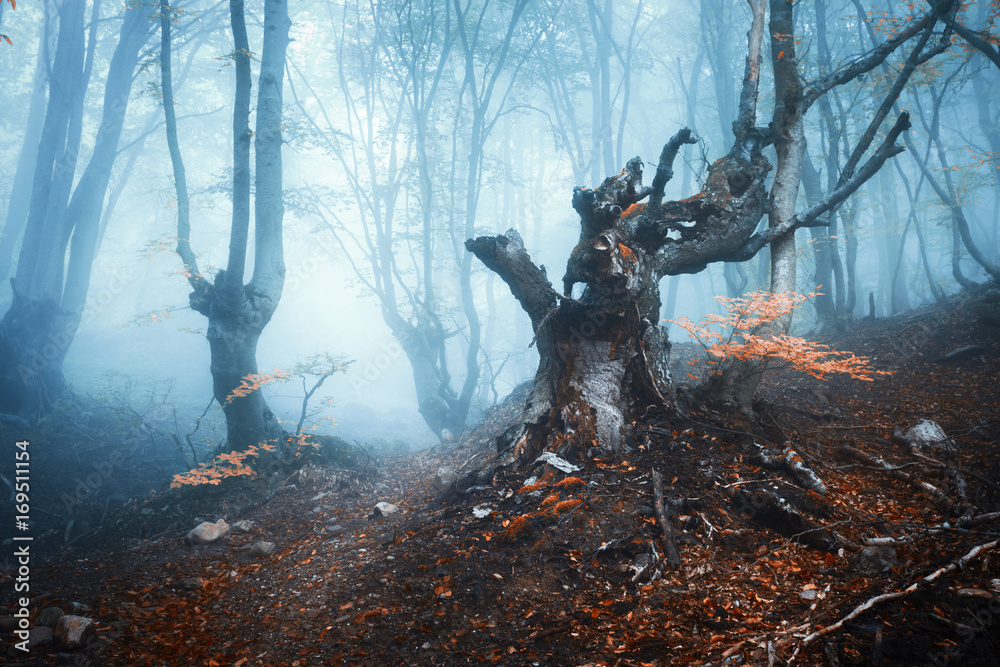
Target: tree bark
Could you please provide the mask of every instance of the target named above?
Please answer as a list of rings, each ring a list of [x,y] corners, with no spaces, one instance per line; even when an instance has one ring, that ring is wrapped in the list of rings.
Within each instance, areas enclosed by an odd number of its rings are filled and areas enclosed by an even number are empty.
[[[786,226],[794,219],[797,195],[802,176],[806,145],[803,127],[804,99],[797,63],[791,3],[786,0],[771,0],[769,27],[772,65],[775,77],[775,109],[771,125],[773,142],[777,158],[777,165],[770,195],[768,225],[773,230]],[[752,400],[767,362],[726,359],[719,366],[719,373],[711,375],[707,388],[709,397],[714,403],[743,414],[749,414],[752,409]],[[776,238],[770,245],[771,273],[771,293],[794,292],[796,279],[796,249],[793,231]],[[789,314],[763,325],[755,334],[765,337],[787,333],[792,319]]]
[[[760,153],[764,137],[755,126],[760,41],[763,33],[762,5],[748,38],[750,49],[733,150],[711,167],[703,192],[684,200],[663,202],[664,188],[673,175],[673,162],[682,145],[693,142],[689,129],[681,130],[665,145],[651,186],[643,186],[642,159],[633,157],[620,174],[608,178],[596,189],[577,187],[572,200],[581,222],[580,241],[569,257],[561,295],[553,289],[544,270],[532,263],[515,229],[499,236],[468,239],[466,247],[506,282],[532,322],[540,359],[521,432],[514,438],[512,456],[521,461],[533,460],[544,449],[577,459],[619,449],[626,440],[631,422],[651,407],[672,408],[672,385],[667,367],[669,344],[665,329],[659,325],[659,281],[663,276],[699,271],[710,262],[738,255],[763,214],[766,194],[762,183],[770,166]],[[580,300],[571,298],[574,283],[587,284]]]
[[[184,168],[178,144],[171,75],[169,7],[161,3],[161,68],[168,142],[178,194],[178,254],[184,263],[192,293],[190,299],[191,307],[208,318],[207,336],[210,347],[214,397],[224,410],[227,426],[227,449],[242,450],[260,443],[284,440],[285,434],[259,388],[239,397],[233,393],[244,381],[259,373],[256,356],[259,337],[274,313],[282,294],[285,271],[282,236],[284,208],[282,194],[281,125],[283,80],[290,22],[285,0],[265,1],[264,34],[257,98],[257,123],[253,134],[248,127],[251,83],[249,42],[246,31],[243,0],[229,0],[234,38],[237,82],[233,118],[234,142],[233,213],[227,270],[220,270],[213,281],[201,275],[190,242],[189,206]],[[255,140],[255,257],[252,279],[244,285],[250,215],[250,138]]]
[[[5,224],[0,235],[0,281],[5,281],[10,274],[16,245],[25,229],[31,198],[31,188],[42,131],[42,125],[48,82],[50,44],[53,35],[50,18],[50,5],[46,5],[46,16],[41,25],[40,46],[34,75],[24,138],[12,184]]]
[[[96,4],[86,54],[84,50],[83,2],[61,4],[59,36],[53,63],[50,94],[38,148],[29,212],[13,285],[13,301],[0,326],[0,359],[3,369],[4,394],[0,394],[0,411],[34,420],[42,416],[66,390],[61,368],[84,312],[91,267],[97,251],[97,231],[124,118],[139,51],[148,38],[151,21],[146,7],[127,9],[108,73],[102,120],[94,142],[94,151],[76,187],[72,189],[82,125],[82,104],[96,45]]]

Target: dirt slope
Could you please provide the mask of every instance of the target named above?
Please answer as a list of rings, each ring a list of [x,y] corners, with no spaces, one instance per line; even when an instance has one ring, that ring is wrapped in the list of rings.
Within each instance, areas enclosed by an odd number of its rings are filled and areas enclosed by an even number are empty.
[[[476,482],[469,476],[443,495],[430,484],[440,466],[472,472],[488,460],[495,437],[518,416],[512,400],[480,430],[446,449],[382,460],[381,474],[365,479],[310,468],[288,483],[296,485],[239,517],[255,521],[254,533],[229,535],[219,546],[189,547],[178,536],[149,541],[125,552],[51,565],[35,573],[35,589],[52,595],[44,604],[87,603],[98,622],[98,642],[70,657],[39,647],[26,659],[7,659],[12,664],[177,665],[447,665],[471,663],[565,665],[791,664],[814,665],[996,665],[1000,660],[1000,551],[994,547],[1000,529],[1000,433],[1000,352],[995,294],[886,321],[860,322],[832,344],[873,358],[890,375],[870,383],[836,379],[825,382],[777,371],[764,380],[757,424],[694,411],[685,421],[669,423],[650,414],[630,452],[618,460],[597,460],[569,473],[549,464]],[[922,419],[936,420],[951,440],[944,448],[914,449],[893,434]],[[653,498],[652,470],[660,471],[680,567],[670,569]],[[790,447],[826,488],[809,490],[808,480],[772,459]],[[260,539],[276,543],[274,555],[252,557],[247,547]],[[970,344],[983,347],[945,365],[934,360]],[[401,511],[388,517],[371,516],[376,502],[397,504]],[[866,601],[871,608],[840,622]]]

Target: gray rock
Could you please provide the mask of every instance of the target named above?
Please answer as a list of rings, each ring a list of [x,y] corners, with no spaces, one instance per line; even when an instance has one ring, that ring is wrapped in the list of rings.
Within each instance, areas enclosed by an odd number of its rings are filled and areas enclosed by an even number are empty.
[[[954,443],[947,435],[941,426],[934,421],[925,419],[921,419],[905,433],[904,437],[915,446],[920,449],[934,449],[950,451],[954,449]]]
[[[238,533],[249,533],[253,531],[255,524],[255,522],[251,520],[242,520],[236,522],[231,525],[231,531]]]
[[[249,554],[253,556],[262,555],[270,555],[276,550],[276,546],[274,543],[265,541],[257,541],[252,547]]]
[[[203,580],[199,578],[185,578],[172,584],[171,588],[178,590],[201,590],[204,586]]]
[[[858,554],[853,557],[854,566],[862,571],[870,573],[885,573],[897,564],[896,552],[893,547],[876,547],[868,546],[861,550]]]
[[[61,617],[65,615],[65,612],[60,608],[56,606],[48,606],[41,609],[35,620],[36,625],[50,628],[54,628]]]
[[[400,510],[397,505],[383,501],[376,504],[373,513],[377,516],[388,516],[396,513]]]
[[[36,626],[29,629],[28,642],[28,646],[29,650],[37,646],[50,643],[53,641],[53,631],[51,628],[43,626]]]
[[[203,522],[187,534],[186,541],[190,544],[196,545],[212,543],[225,536],[229,531],[229,526],[223,519],[219,519],[216,523]]]
[[[66,613],[70,614],[81,615],[81,616],[90,611],[90,607],[88,605],[74,601],[67,604],[66,607]]]
[[[804,590],[799,593],[800,598],[805,601],[814,601],[818,595],[818,591],[814,589]]]
[[[19,620],[12,616],[0,617],[0,632],[7,633],[12,633],[18,626]]]
[[[96,635],[96,624],[93,619],[75,615],[65,615],[59,619],[53,633],[56,640],[61,646],[71,649],[78,648],[85,645],[87,640]]]
[[[459,475],[453,470],[443,467],[438,469],[434,479],[434,487],[442,491],[448,489],[458,481]]]

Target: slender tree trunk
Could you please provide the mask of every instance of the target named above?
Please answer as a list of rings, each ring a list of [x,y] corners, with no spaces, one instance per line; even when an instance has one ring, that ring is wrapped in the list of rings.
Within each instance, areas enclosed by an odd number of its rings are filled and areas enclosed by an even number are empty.
[[[777,162],[774,179],[770,194],[768,224],[771,229],[781,228],[794,218],[797,195],[802,176],[806,145],[803,127],[803,93],[795,51],[792,6],[788,0],[771,0],[769,26],[772,64],[775,74],[775,109],[771,127]],[[717,404],[743,414],[752,412],[752,401],[763,372],[763,362],[726,359],[720,366],[720,373],[711,377],[707,387],[709,396]],[[777,238],[770,244],[771,292],[776,294],[794,291],[796,286],[796,245],[793,231]],[[756,334],[765,337],[787,333],[791,323],[791,313],[764,325]]]
[[[884,274],[880,279],[884,278],[885,296],[888,302],[886,310],[892,315],[910,309],[906,281],[894,281],[892,277],[896,262],[894,261],[898,256],[902,265],[900,270],[905,276],[906,270],[903,248],[906,233],[900,227],[905,224],[901,218],[895,188],[892,182],[891,170],[880,170],[879,175],[879,184],[881,195],[882,208],[886,223],[883,230],[887,263],[884,268]]]
[[[252,134],[248,124],[251,86],[249,59],[250,54],[242,0],[229,0],[234,38],[237,82],[233,116],[234,144],[233,211],[228,268],[217,273],[214,283],[200,275],[189,241],[190,227],[185,176],[179,150],[170,71],[170,32],[169,7],[161,5],[161,67],[168,140],[178,192],[178,253],[185,265],[193,291],[190,298],[192,308],[209,318],[207,336],[210,346],[214,395],[226,415],[229,450],[242,450],[260,443],[280,440],[286,436],[259,389],[240,396],[236,391],[244,381],[252,381],[259,371],[256,358],[258,340],[278,305],[284,284],[281,134],[282,91],[289,26],[287,3],[283,0],[265,0],[264,32],[257,100],[257,124]],[[255,143],[254,269],[250,282],[244,285],[250,216],[249,150],[251,137]]]
[[[49,57],[53,33],[51,24],[52,4],[45,4],[45,18],[42,22],[39,53],[34,73],[24,138],[12,184],[5,224],[0,232],[0,281],[5,281],[10,274],[16,246],[25,228],[31,199],[31,187],[42,130],[48,83]]]
[[[936,302],[940,304],[947,302],[947,297],[935,278],[931,269],[928,258],[926,244],[919,220],[914,219],[914,226],[918,239],[919,249],[924,270],[928,282],[929,288]]]
[[[821,293],[813,301],[817,319],[816,329],[821,335],[832,330],[835,326],[837,313],[833,296],[834,287],[831,283],[833,275],[833,267],[830,235],[827,227],[811,227],[810,231],[815,268],[813,278],[815,289]],[[802,177],[804,193],[809,204],[812,205],[819,201],[822,195],[819,175],[810,159],[806,155]]]

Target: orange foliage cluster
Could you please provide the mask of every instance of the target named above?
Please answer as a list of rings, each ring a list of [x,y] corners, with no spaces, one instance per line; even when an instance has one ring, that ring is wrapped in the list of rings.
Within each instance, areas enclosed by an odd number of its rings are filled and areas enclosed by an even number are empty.
[[[855,379],[871,381],[874,375],[885,375],[890,373],[871,368],[869,359],[849,353],[835,351],[824,345],[793,336],[777,335],[766,338],[756,335],[757,327],[782,317],[801,305],[805,300],[818,294],[814,292],[805,296],[792,292],[773,294],[762,290],[739,298],[714,297],[729,311],[725,315],[709,314],[702,323],[696,324],[686,318],[671,320],[692,335],[712,357],[762,361],[780,359],[796,370],[823,380],[832,373],[846,374]]]
[[[544,499],[541,503],[539,507],[545,507],[552,504],[559,502],[559,493],[557,492],[551,494]]]
[[[256,472],[244,462],[248,457],[258,456],[260,451],[274,451],[274,445],[267,443],[262,443],[256,446],[252,446],[243,451],[220,454],[210,463],[201,463],[199,467],[183,474],[175,474],[170,485],[171,488],[178,488],[185,485],[197,486],[204,484],[219,485],[223,478],[243,476],[253,476]]]
[[[583,503],[583,500],[579,499],[568,499],[557,503],[552,507],[552,512],[559,514],[566,510],[573,509],[577,507]]]
[[[893,14],[873,8],[869,13],[868,20],[875,34],[884,34],[886,39],[890,39],[898,33],[902,27],[908,24],[911,18],[923,11],[921,3],[910,0],[904,3],[900,3],[901,7],[893,7]]]
[[[556,484],[556,488],[567,488],[575,486],[581,486],[585,484],[583,480],[577,477],[570,476],[565,478]]]
[[[226,402],[231,403],[236,397],[244,397],[263,386],[275,382],[284,382],[289,380],[292,376],[291,372],[283,371],[276,368],[272,373],[255,373],[249,374],[243,378],[241,384],[233,389],[232,393],[226,397]]]
[[[310,447],[316,450],[322,449],[320,443],[312,439],[310,435],[304,432],[300,432],[296,434],[289,436],[288,441],[295,446],[296,452],[296,456],[300,456],[304,447]],[[311,430],[316,430],[315,424]]]
[[[637,202],[628,207],[622,214],[620,217],[623,219],[627,218],[635,214],[641,213],[646,207],[646,202]]]
[[[525,516],[521,515],[503,523],[506,525],[505,529],[497,539],[502,542],[514,540],[521,536],[529,530],[530,526],[529,521]]]

